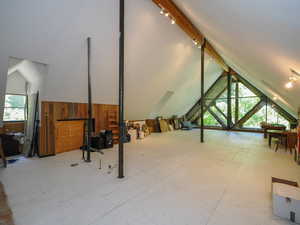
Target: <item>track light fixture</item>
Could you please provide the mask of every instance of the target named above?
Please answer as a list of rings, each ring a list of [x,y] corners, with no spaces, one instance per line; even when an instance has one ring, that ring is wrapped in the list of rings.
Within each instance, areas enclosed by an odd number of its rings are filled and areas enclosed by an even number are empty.
[[[161,7],[160,13],[161,15],[165,15],[165,16],[170,18],[171,20],[171,24],[175,24],[176,23],[175,19],[171,16],[170,17],[170,13],[165,10],[165,9]]]
[[[300,73],[294,70],[295,69],[290,69],[290,70],[293,75],[289,77],[289,82],[286,83],[285,86],[287,89],[293,88],[294,84],[298,79],[298,76],[300,76]]]
[[[275,95],[274,97],[273,97],[274,102],[275,101],[279,98]]]
[[[286,83],[285,87],[288,89],[292,88],[294,86],[294,82],[290,81],[287,83]]]
[[[289,82],[286,83],[285,87],[288,89],[293,88],[294,84],[298,79],[296,76],[290,76],[289,78]]]

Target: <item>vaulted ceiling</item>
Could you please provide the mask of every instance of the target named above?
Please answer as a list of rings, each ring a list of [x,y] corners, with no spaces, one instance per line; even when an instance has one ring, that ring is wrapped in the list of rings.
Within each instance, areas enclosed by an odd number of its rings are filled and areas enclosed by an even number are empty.
[[[9,0],[0,2],[0,109],[3,104],[8,68],[8,59],[12,56],[33,61],[43,62],[48,65],[45,92],[43,100],[52,101],[87,102],[86,77],[86,50],[85,41],[87,36],[92,37],[92,58],[93,102],[98,103],[117,104],[118,72],[118,1],[104,0],[55,0],[43,1],[29,0],[25,1]],[[202,32],[230,66],[271,97],[276,94],[282,97],[280,103],[295,115],[299,106],[298,96],[300,96],[300,80],[293,89],[286,90],[284,86],[290,75],[290,68],[300,71],[300,22],[298,14],[300,7],[300,0],[283,1],[279,0],[250,1],[232,0],[173,0],[192,21],[197,28]],[[160,15],[158,7],[150,0],[126,0],[125,34],[125,69],[126,79],[125,86],[126,94],[125,99],[126,119],[143,119],[160,114],[167,117],[175,114],[181,115],[187,112],[200,97],[200,50],[195,47],[190,39],[177,25],[171,25],[170,20]],[[205,62],[206,68],[205,88],[207,89],[222,72],[219,66],[207,57]]]
[[[262,1],[258,0],[249,1],[233,0],[217,0],[213,1],[205,0],[173,0],[192,21],[205,35],[229,65],[271,97],[275,95],[279,96],[279,103],[292,113],[296,114],[300,105],[300,101],[298,99],[300,95],[300,81],[297,81],[294,88],[287,90],[284,86],[291,75],[290,68],[300,71],[300,22],[299,18],[300,0],[291,0],[287,1],[277,0],[266,0]]]

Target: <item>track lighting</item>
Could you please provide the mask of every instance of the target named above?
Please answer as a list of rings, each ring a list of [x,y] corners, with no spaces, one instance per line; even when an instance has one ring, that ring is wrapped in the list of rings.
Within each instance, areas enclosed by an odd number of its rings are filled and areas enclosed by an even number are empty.
[[[161,7],[160,13],[161,15],[165,15],[165,16],[170,18],[171,20],[171,24],[175,24],[176,23],[175,19],[171,16],[170,17],[170,13],[164,10],[166,9],[162,8]]]
[[[294,85],[292,81],[288,81],[290,82],[286,83],[285,87],[288,89],[292,88]]]
[[[289,82],[286,83],[285,87],[288,89],[293,88],[294,84],[298,79],[296,76],[290,76],[289,78]]]
[[[293,88],[294,84],[298,79],[298,76],[300,76],[300,73],[295,71],[294,69],[290,69],[290,70],[293,74],[293,75],[289,77],[289,82],[286,83],[285,86],[287,89]]]
[[[195,44],[197,47],[198,43],[196,39],[195,39],[193,39],[194,46]]]
[[[274,96],[273,99],[275,101],[279,98],[276,96]]]

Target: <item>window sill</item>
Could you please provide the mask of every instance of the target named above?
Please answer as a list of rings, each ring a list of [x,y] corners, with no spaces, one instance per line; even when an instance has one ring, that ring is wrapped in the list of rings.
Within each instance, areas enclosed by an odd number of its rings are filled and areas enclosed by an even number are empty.
[[[23,123],[26,121],[24,120],[20,120],[16,121],[3,121],[2,120],[3,124],[14,123]]]

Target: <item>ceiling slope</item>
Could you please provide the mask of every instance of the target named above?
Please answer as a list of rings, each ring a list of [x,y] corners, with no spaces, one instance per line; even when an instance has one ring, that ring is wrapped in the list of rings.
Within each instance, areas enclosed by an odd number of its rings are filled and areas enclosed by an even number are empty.
[[[290,67],[300,72],[300,22],[299,17],[300,1],[296,0],[285,1],[277,0],[267,0],[263,1],[257,0],[251,1],[229,0],[225,1],[221,0],[212,1],[204,0],[173,0],[179,7],[203,33],[229,65],[270,97],[277,95],[279,100],[278,103],[295,116],[300,105],[299,97],[300,93],[300,81],[298,81],[294,88],[289,90],[285,89],[284,86],[291,74]]]
[[[125,101],[125,111],[127,119],[143,119],[151,117],[161,116],[168,117],[174,115],[182,116],[186,113],[200,97],[200,63],[201,55],[199,49],[193,44],[192,40],[175,25],[171,24],[169,19],[164,16],[160,15],[160,10],[150,1],[142,1],[128,0],[126,8],[126,33],[125,50],[126,54],[125,61],[125,88],[126,92]],[[222,72],[221,67],[215,63],[207,56],[205,61],[207,74],[205,84],[206,89],[212,84]]]

